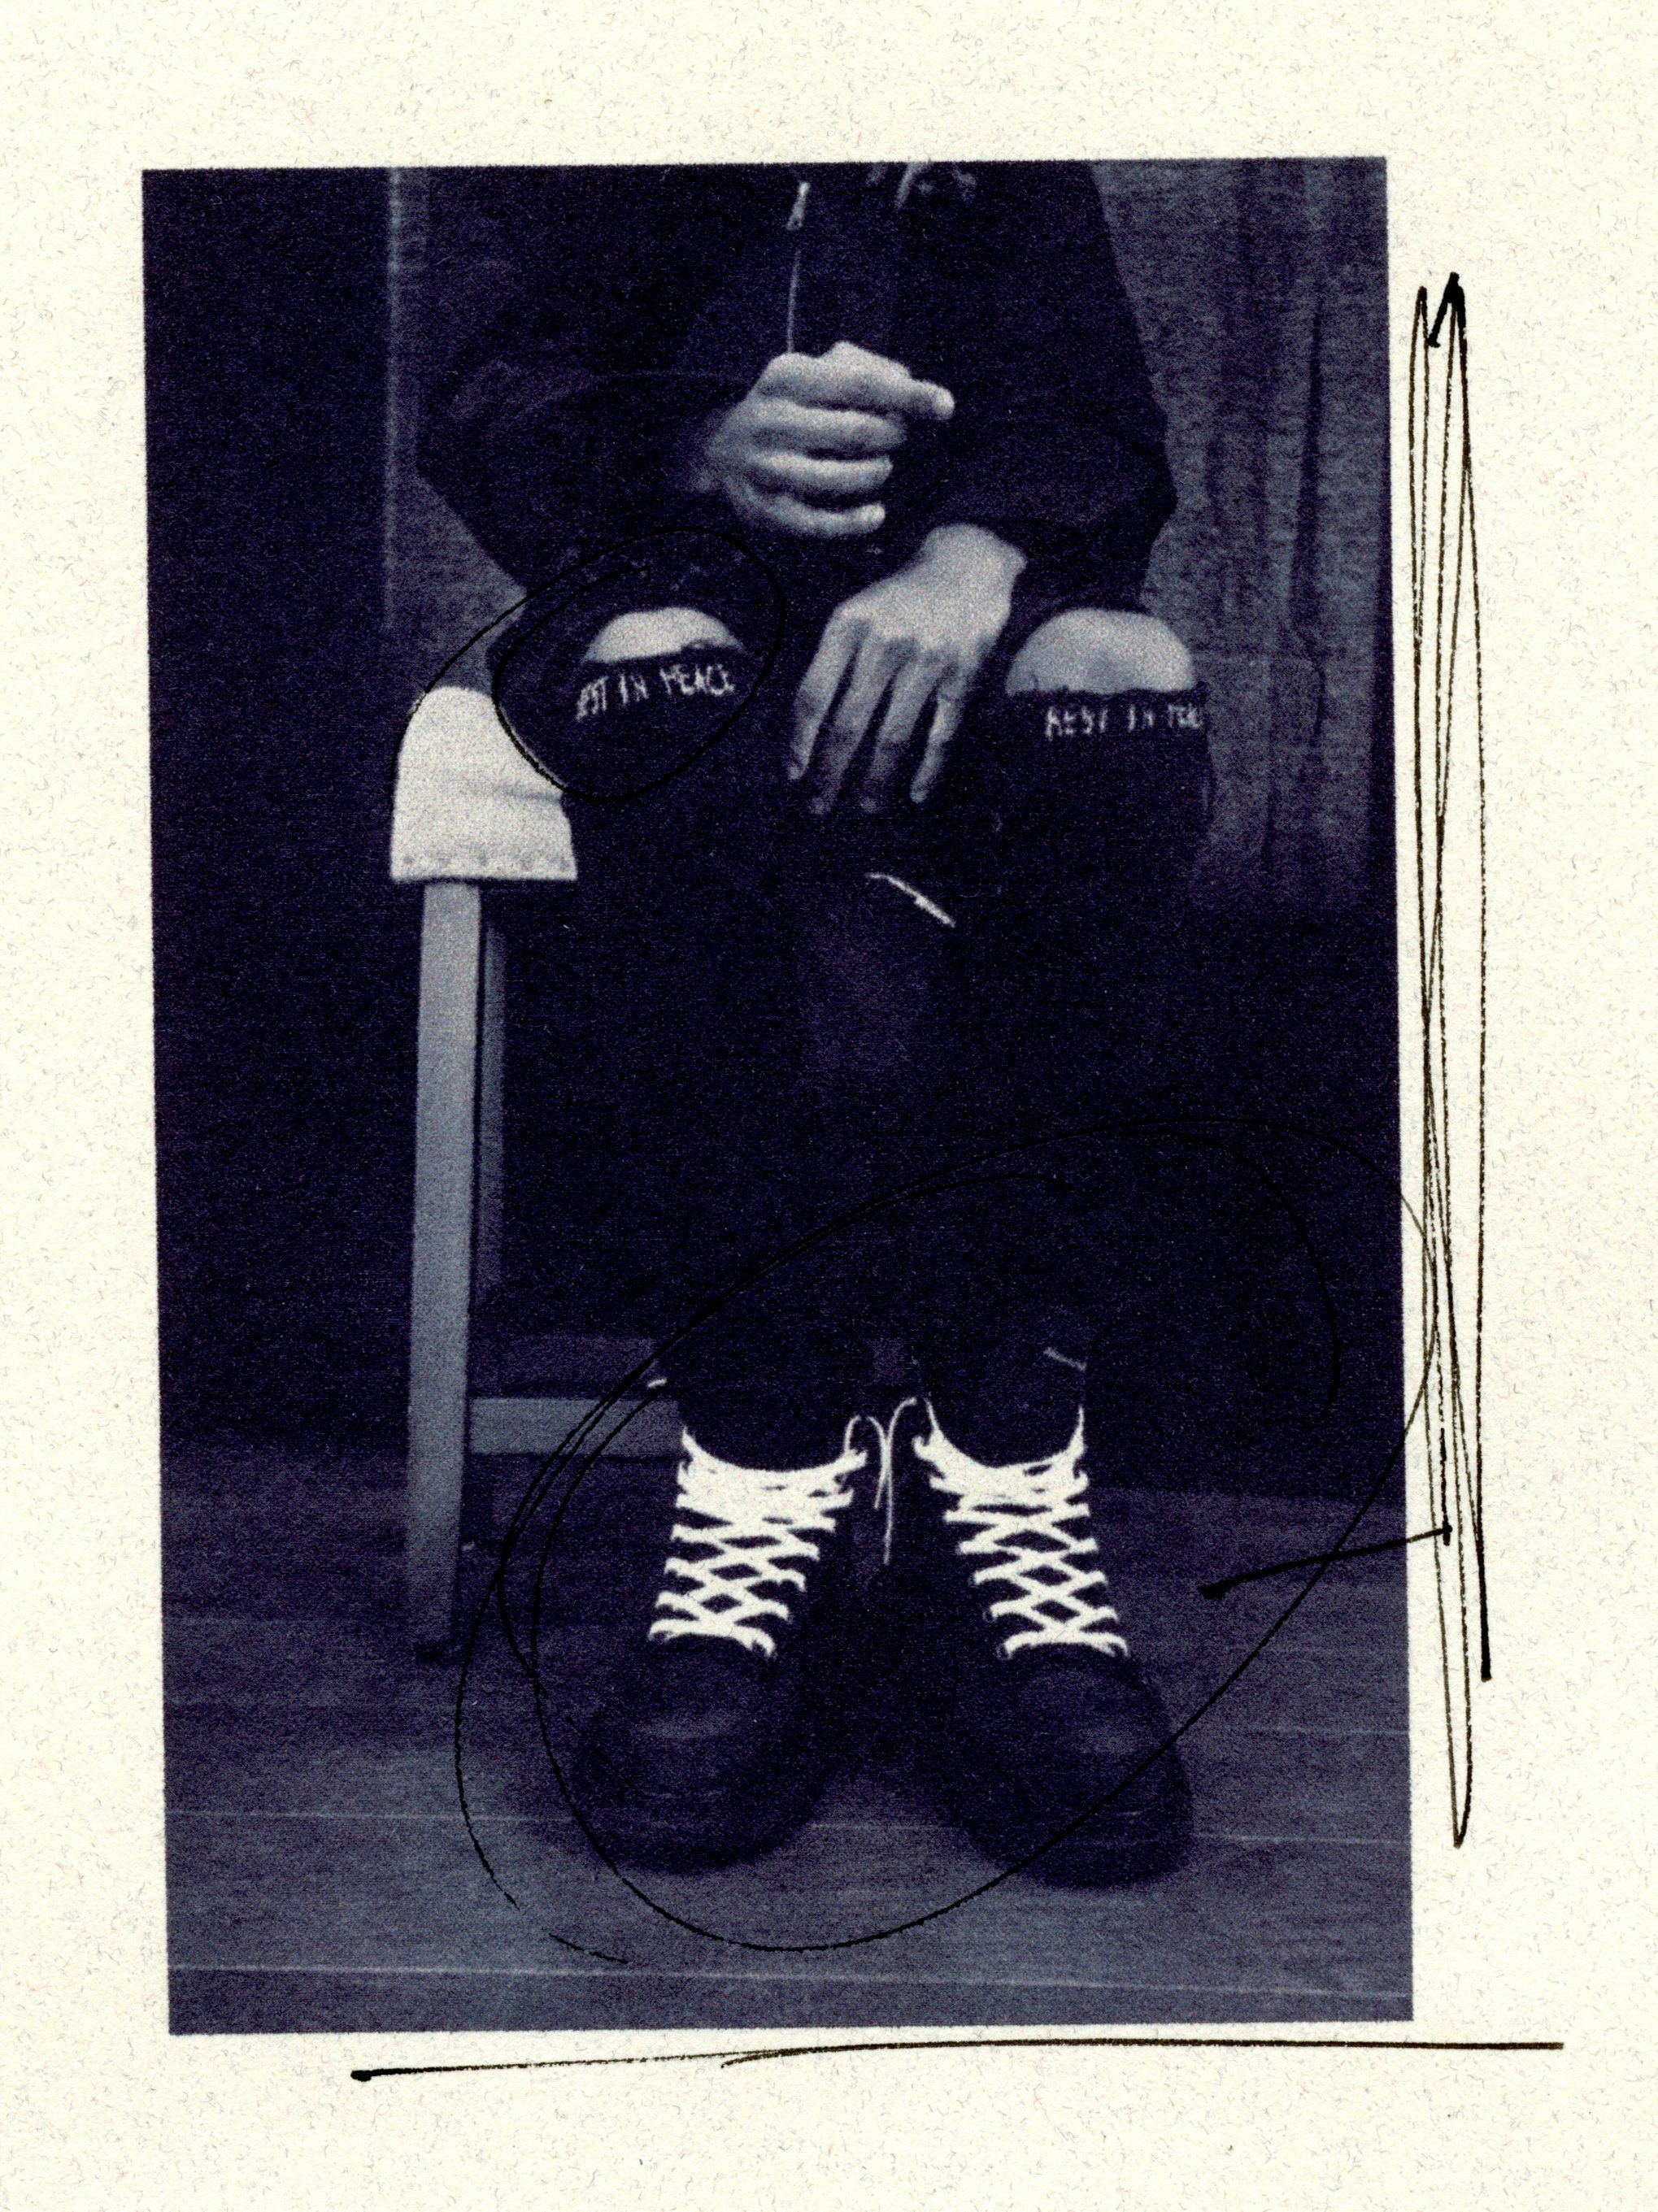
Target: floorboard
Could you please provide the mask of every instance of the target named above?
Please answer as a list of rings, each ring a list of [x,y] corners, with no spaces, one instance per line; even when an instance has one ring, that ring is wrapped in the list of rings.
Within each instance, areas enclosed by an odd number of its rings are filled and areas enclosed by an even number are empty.
[[[1067,1890],[995,1868],[901,1772],[869,1760],[848,1765],[802,1832],[752,1868],[623,1884],[585,1844],[548,1763],[527,1676],[491,1627],[479,1643],[460,1719],[469,1835],[455,1780],[457,1665],[415,1662],[403,1639],[399,1587],[400,1470],[392,1455],[226,1443],[182,1453],[170,1468],[164,1510],[172,2021],[180,2033],[569,2027],[863,2027],[1404,2019],[1409,2016],[1408,1804],[1401,1556],[1271,1577],[1211,1601],[1198,1583],[1333,1546],[1351,1515],[1327,1501],[1117,1491],[1100,1503],[1115,1602],[1179,1724],[1195,1796],[1198,1837],[1189,1864],[1163,1881],[1107,1893]],[[671,1498],[667,1468],[597,1469],[573,1499],[546,1580],[539,1662],[550,1736],[558,1750],[599,1698],[631,1603],[649,1595]],[[496,1470],[495,1528],[501,1532],[535,1469],[515,1462]],[[1355,1540],[1377,1540],[1396,1524],[1376,1514]],[[494,1554],[472,1559],[479,1588]]]

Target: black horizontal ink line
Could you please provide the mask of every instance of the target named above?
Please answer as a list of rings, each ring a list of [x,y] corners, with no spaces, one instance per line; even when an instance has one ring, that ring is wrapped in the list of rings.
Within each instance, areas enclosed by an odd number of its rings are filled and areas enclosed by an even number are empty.
[[[877,2052],[1033,2048],[1237,2049],[1332,2051],[1417,2051],[1432,2053],[1480,2053],[1562,2052],[1565,2046],[1561,2040],[1434,2040],[1417,2039],[1281,2037],[1088,2035],[1077,2036],[991,2037],[789,2045],[747,2050],[634,2054],[543,2060],[352,2069],[350,2078],[362,2084],[396,2077],[716,2061],[723,2067],[778,2059]]]
[[[1198,1586],[1201,1595],[1217,1600],[1241,1584],[1303,1568],[1326,1567],[1383,1553],[1433,1537],[1448,1542],[1453,1532],[1448,1523],[1408,1535],[1349,1548],[1341,1548],[1284,1560]]]

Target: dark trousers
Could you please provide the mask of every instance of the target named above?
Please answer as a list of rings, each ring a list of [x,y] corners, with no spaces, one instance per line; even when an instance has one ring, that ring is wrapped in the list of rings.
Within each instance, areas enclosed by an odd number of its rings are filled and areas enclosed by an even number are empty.
[[[578,926],[602,1005],[605,1040],[643,1202],[667,1228],[680,1260],[661,1361],[691,1431],[715,1453],[744,1464],[798,1465],[834,1455],[849,1414],[870,1402],[871,1336],[905,1338],[948,1432],[982,1458],[1028,1457],[1063,1444],[1076,1418],[1081,1361],[1100,1305],[1154,1263],[1137,1130],[1165,1097],[1168,1006],[1179,977],[1185,894],[1204,821],[1208,763],[1202,738],[1082,738],[1035,746],[1003,708],[998,667],[962,726],[946,779],[923,808],[901,794],[875,818],[847,799],[818,820],[783,776],[791,698],[834,597],[794,600],[783,650],[750,705],[706,755],[659,788],[622,805],[568,798],[578,860]]]

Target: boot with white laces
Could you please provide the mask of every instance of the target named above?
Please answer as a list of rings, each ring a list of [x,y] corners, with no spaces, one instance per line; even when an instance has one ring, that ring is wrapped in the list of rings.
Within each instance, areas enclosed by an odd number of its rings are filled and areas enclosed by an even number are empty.
[[[580,1745],[574,1767],[573,1802],[595,1841],[613,1858],[634,1864],[679,1869],[713,1866],[754,1855],[777,1844],[805,1819],[836,1761],[853,1700],[855,1582],[850,1509],[871,1455],[855,1443],[863,1416],[848,1422],[841,1455],[822,1466],[775,1472],[722,1462],[686,1432],[680,1460],[673,1535],[651,1617],[626,1671]]]
[[[1082,1413],[1066,1447],[1044,1458],[991,1467],[972,1459],[948,1438],[930,1406],[898,1455],[899,1481],[888,1484],[888,1564],[882,1607],[891,1673],[917,1762],[959,1821],[992,1856],[1049,1880],[1088,1884],[1121,1883],[1173,1869],[1190,1843],[1190,1798],[1163,1705],[1131,1656],[1092,1532]]]

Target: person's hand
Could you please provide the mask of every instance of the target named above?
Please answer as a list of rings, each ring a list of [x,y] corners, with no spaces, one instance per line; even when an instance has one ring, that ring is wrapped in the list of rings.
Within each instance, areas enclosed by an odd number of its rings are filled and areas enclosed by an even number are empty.
[[[954,398],[942,386],[916,379],[902,366],[842,340],[821,356],[785,353],[770,362],[744,399],[716,420],[704,441],[699,487],[720,491],[741,520],[802,538],[837,539],[865,537],[882,526],[886,508],[874,498],[893,473],[892,453],[903,443],[910,422],[945,422],[954,411]]]
[[[933,531],[907,568],[856,592],[835,611],[796,695],[789,775],[796,781],[810,774],[807,801],[814,813],[828,812],[884,699],[886,706],[862,781],[859,805],[868,813],[885,808],[923,712],[931,707],[931,725],[909,789],[912,801],[924,801],[939,779],[972,687],[1009,618],[1012,588],[1027,557],[985,529],[961,524]]]

